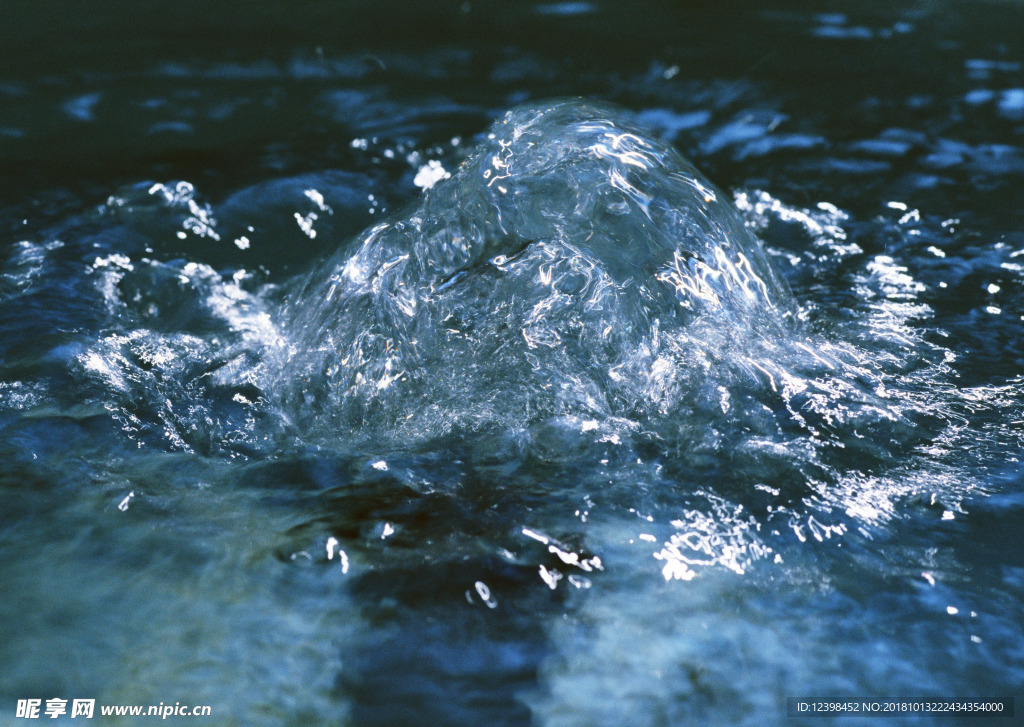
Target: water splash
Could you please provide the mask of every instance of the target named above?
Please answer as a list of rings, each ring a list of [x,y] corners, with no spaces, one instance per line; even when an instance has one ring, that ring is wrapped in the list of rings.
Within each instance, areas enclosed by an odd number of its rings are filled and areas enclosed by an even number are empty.
[[[93,257],[88,274],[113,325],[74,358],[125,435],[141,446],[260,457],[302,442],[340,451],[420,453],[402,476],[414,489],[446,487],[433,469],[437,451],[448,451],[476,474],[533,483],[544,469],[572,470],[576,488],[613,478],[627,484],[620,491],[679,493],[681,483],[704,482],[707,495],[747,507],[736,519],[700,500],[671,499],[656,537],[668,562],[686,562],[688,537],[669,523],[690,522],[711,537],[696,512],[722,525],[729,551],[695,562],[736,571],[771,553],[757,522],[802,539],[870,527],[893,517],[899,500],[915,496],[925,476],[884,474],[894,458],[922,448],[950,447],[965,419],[950,395],[950,351],[927,340],[910,323],[928,312],[921,283],[891,255],[866,255],[843,227],[849,216],[828,203],[800,211],[762,192],[740,192],[734,203],[667,144],[652,139],[617,109],[575,100],[513,109],[491,129],[453,174],[425,191],[417,204],[348,241],[337,240],[335,254],[294,283],[266,284],[244,269],[222,272],[205,263],[157,257],[198,241],[237,253],[233,226],[257,236],[269,222],[253,216],[254,200],[281,189],[278,228],[294,234],[292,217],[316,210],[332,221],[366,196],[344,194],[344,175],[307,176],[238,192],[219,206],[206,204],[189,183],[142,185],[112,197],[100,212],[142,234],[142,254],[117,251]],[[861,261],[848,284],[861,310],[857,318],[829,330],[795,300],[753,232],[776,223],[795,226],[807,240],[798,254],[773,248],[769,256],[796,269],[789,277],[801,288]]]
[[[727,198],[669,146],[648,137],[612,108],[571,101],[513,110],[501,120],[451,178],[426,191],[422,203],[399,218],[370,228],[354,245],[346,245],[292,294],[285,315],[287,330],[293,331],[279,385],[295,418],[337,432],[402,430],[406,436],[427,438],[501,421],[503,426],[527,427],[559,417],[636,420],[640,411],[670,412],[691,394],[701,397],[693,372],[738,363],[730,347],[774,349],[787,334],[794,310],[791,297]],[[716,408],[722,395],[712,386]]]

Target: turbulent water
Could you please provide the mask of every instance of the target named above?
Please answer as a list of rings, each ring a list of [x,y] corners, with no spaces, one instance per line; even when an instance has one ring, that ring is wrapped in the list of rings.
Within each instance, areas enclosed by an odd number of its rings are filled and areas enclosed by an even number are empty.
[[[860,118],[829,110],[829,83],[790,75],[795,61],[780,47],[736,73],[713,39],[714,15],[690,29],[697,48],[724,66],[711,76],[652,28],[681,20],[654,3],[647,25],[616,24],[626,39],[593,34],[619,17],[600,3],[515,4],[528,28],[553,28],[648,50],[609,68],[552,40],[496,52],[463,37],[487,37],[490,16],[465,4],[450,9],[457,19],[452,48],[349,51],[260,49],[255,59],[166,61],[128,73],[97,67],[79,78],[15,69],[0,90],[10,102],[0,133],[10,163],[0,242],[0,523],[0,715],[13,720],[18,699],[95,698],[99,704],[210,704],[215,724],[786,725],[788,699],[987,699],[1024,696],[1024,573],[1019,456],[1024,435],[1020,330],[1024,317],[1023,218],[1012,201],[1022,179],[1020,62],[1006,50],[997,58],[975,56],[970,37],[949,46],[957,8],[877,10],[860,18],[779,6],[737,23],[736,38],[759,39],[765,26],[795,37],[793,53],[830,54],[837,43],[860,64],[838,95]],[[902,41],[930,60],[963,54],[940,92],[915,77],[890,90],[868,62]],[[890,718],[900,724],[956,724],[957,717],[916,714]],[[153,151],[130,164],[114,160],[135,146]],[[680,148],[730,188],[717,187],[680,153]],[[82,132],[81,144],[47,148]]]

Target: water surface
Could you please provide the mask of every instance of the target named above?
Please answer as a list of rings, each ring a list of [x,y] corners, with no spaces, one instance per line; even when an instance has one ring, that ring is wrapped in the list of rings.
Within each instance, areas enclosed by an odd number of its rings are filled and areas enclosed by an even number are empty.
[[[19,698],[95,698],[99,704],[211,704],[216,724],[787,724],[786,697],[987,699],[1024,696],[1024,565],[1020,532],[1021,370],[1024,84],[1017,4],[795,4],[693,10],[660,3],[442,3],[385,14],[358,2],[331,9],[178,6],[160,16],[114,1],[62,15],[16,2],[0,80],[0,328],[2,703],[9,720]],[[956,717],[904,716],[896,724],[958,724]]]

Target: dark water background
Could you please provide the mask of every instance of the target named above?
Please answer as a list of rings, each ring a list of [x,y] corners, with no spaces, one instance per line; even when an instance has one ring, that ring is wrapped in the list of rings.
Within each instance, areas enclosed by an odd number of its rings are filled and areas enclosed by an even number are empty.
[[[489,3],[11,2],[3,3],[0,59],[0,722],[13,723],[18,698],[94,698],[105,704],[209,703],[220,725],[399,724],[786,724],[786,697],[1016,699],[1024,709],[1024,500],[1021,483],[1024,286],[1024,9],[1018,3]],[[362,229],[421,204],[425,172],[456,169],[509,107],[564,95],[617,103],[625,120],[686,154],[761,238],[795,310],[776,349],[759,341],[754,318],[707,330],[658,322],[681,350],[659,357],[650,334],[608,317],[623,337],[611,353],[547,346],[539,364],[517,370],[498,354],[524,342],[492,322],[522,301],[551,304],[532,283],[534,254],[454,278],[441,303],[455,318],[418,332],[469,331],[379,397],[335,384],[356,368],[321,349],[330,271],[317,265],[356,248]],[[601,356],[657,374],[628,390],[592,374]],[[556,341],[586,324],[570,295],[538,331]],[[355,327],[385,325],[355,304],[336,313]],[[971,718],[904,716],[889,724],[975,724]],[[361,370],[390,376],[387,345]],[[615,299],[632,311],[629,285]]]

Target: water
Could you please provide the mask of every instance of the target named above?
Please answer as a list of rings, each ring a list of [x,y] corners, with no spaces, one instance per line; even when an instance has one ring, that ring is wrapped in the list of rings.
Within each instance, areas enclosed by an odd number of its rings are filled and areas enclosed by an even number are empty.
[[[601,2],[407,5],[397,16],[361,4],[248,13],[232,3],[144,18],[157,31],[139,37],[125,4],[110,2],[61,17],[19,2],[0,80],[0,252],[1,664],[2,721],[14,721],[18,699],[96,699],[97,704],[210,704],[216,724],[807,724],[786,715],[786,698],[1024,698],[1024,572],[1020,524],[1022,259],[1022,11],[1016,4],[834,4],[826,11],[799,3],[700,11],[647,2],[640,11]],[[902,715],[896,724],[975,723],[955,716]]]

